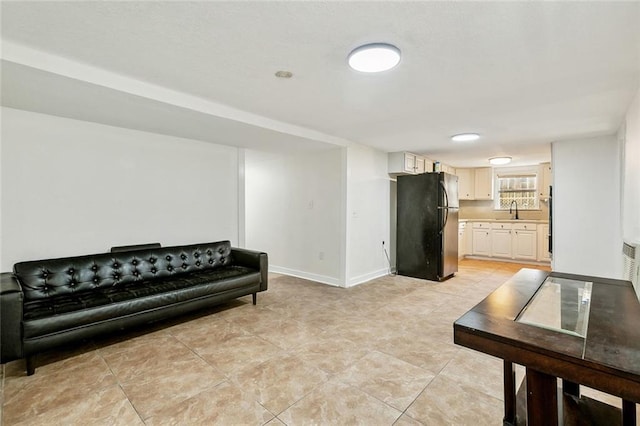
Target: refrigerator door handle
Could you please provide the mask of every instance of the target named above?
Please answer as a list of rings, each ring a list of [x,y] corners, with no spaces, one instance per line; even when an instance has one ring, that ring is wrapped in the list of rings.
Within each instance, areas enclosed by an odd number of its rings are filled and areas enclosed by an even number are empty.
[[[445,185],[442,181],[439,181],[439,183],[442,188],[442,189],[444,196],[445,206],[441,208],[444,212],[445,214],[443,223],[441,228],[440,233],[443,233],[447,223],[448,219],[449,201],[448,196]]]

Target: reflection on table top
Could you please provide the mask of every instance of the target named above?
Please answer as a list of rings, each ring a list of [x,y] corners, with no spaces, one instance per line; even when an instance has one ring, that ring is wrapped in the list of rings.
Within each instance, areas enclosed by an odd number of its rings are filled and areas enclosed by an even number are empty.
[[[589,281],[571,279],[549,276],[545,280],[517,318],[516,321],[585,338],[587,334],[587,330],[591,300],[593,282]]]

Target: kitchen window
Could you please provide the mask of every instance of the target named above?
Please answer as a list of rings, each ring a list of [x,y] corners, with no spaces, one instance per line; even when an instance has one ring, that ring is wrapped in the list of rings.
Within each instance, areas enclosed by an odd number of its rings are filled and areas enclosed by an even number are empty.
[[[508,210],[517,203],[518,210],[536,210],[540,209],[537,189],[538,185],[538,176],[536,172],[522,172],[516,173],[510,173],[500,172],[496,173],[496,189],[497,197],[495,197],[495,210]]]

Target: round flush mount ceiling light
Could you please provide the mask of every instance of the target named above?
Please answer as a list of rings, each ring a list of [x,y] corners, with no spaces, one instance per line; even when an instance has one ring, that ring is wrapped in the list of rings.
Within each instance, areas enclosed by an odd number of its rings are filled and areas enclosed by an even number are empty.
[[[275,77],[288,79],[291,78],[293,75],[293,73],[289,71],[281,70],[280,70],[275,73]]]
[[[395,67],[400,61],[400,50],[396,47],[390,44],[384,43],[371,43],[359,47],[355,49],[349,54],[348,59],[349,66],[355,70],[368,73],[372,73],[385,71]]]
[[[452,140],[456,142],[469,142],[478,140],[480,137],[480,135],[475,133],[461,133],[463,134],[458,134],[451,137]]]
[[[489,159],[490,164],[495,165],[504,165],[509,163],[512,161],[512,157],[494,157]]]

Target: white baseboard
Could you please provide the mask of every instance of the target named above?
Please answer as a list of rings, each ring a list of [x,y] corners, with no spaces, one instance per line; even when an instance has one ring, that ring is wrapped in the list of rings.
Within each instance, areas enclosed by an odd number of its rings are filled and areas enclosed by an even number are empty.
[[[275,265],[269,265],[269,272],[277,273],[296,277],[322,283],[339,287],[345,287],[338,278],[292,269]],[[350,278],[346,287],[351,287],[389,274],[388,268],[382,269]]]
[[[371,280],[377,278],[388,275],[389,273],[389,268],[384,268],[379,270],[368,273],[353,277],[348,280],[348,288]]]
[[[545,266],[549,266],[551,262],[541,261],[537,261],[521,259],[513,259],[507,258],[493,257],[473,255],[466,255],[463,259],[482,260],[486,260],[500,262],[512,263],[525,264]]]
[[[296,277],[339,287],[344,287],[338,278],[311,273],[288,268],[282,267],[275,265],[269,265],[269,272],[277,273]]]

